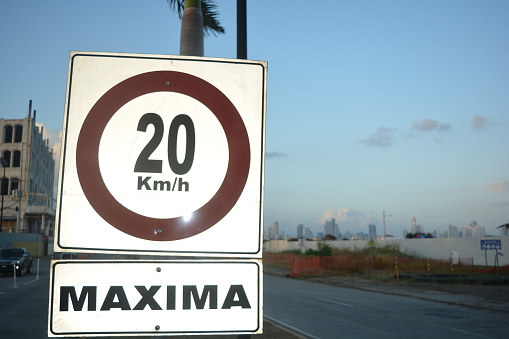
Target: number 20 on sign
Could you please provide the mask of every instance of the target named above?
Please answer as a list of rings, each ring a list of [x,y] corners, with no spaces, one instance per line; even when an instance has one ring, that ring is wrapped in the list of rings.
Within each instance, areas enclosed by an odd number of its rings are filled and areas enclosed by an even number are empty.
[[[243,60],[215,59],[168,56],[88,53],[73,52],[71,56],[66,107],[64,114],[64,133],[57,205],[57,227],[55,249],[59,251],[169,252],[187,255],[261,257],[263,167],[265,130],[266,63]]]

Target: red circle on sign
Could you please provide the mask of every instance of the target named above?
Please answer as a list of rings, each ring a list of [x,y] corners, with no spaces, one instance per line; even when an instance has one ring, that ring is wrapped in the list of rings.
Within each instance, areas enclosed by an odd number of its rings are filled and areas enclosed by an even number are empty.
[[[78,176],[85,196],[96,212],[107,222],[121,231],[138,238],[156,241],[170,241],[184,239],[198,234],[213,226],[226,216],[236,203],[244,189],[248,177],[250,162],[250,146],[246,128],[238,111],[228,98],[216,87],[202,79],[186,73],[171,71],[156,71],[136,75],[121,82],[110,89],[97,101],[88,114],[81,128],[76,151],[76,161]],[[225,177],[220,187],[213,197],[201,207],[193,212],[191,218],[180,217],[163,219],[144,216],[131,211],[118,202],[105,185],[99,166],[99,149],[100,141],[107,124],[112,117],[123,105],[142,95],[156,92],[175,92],[191,97],[205,105],[218,119],[225,133],[228,145],[229,160]]]

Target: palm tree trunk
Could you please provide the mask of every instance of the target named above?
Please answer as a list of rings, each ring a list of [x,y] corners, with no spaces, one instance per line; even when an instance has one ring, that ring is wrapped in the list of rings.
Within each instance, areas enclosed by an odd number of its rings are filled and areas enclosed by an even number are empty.
[[[195,56],[204,56],[204,42],[203,23],[203,19],[200,0],[185,0],[184,11],[182,18],[180,46],[180,55]]]

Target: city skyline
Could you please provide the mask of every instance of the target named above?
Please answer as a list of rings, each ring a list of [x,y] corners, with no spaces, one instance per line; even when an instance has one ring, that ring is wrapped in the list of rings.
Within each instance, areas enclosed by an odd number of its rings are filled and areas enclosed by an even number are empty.
[[[298,224],[294,230],[288,229],[281,229],[278,221],[273,222],[272,224],[264,228],[264,233],[267,238],[273,237],[286,238],[322,238],[326,235],[331,235],[337,238],[349,239],[358,238],[363,239],[373,237],[380,238],[384,238],[383,229],[383,225],[379,226],[374,224],[368,224],[368,232],[362,231],[352,231],[348,229],[344,230],[333,219],[325,221],[317,230],[303,224]],[[404,238],[408,234],[430,235],[436,238],[463,237],[503,236],[502,230],[497,230],[496,234],[486,234],[485,227],[479,224],[474,220],[467,226],[461,226],[450,224],[442,228],[431,229],[427,229],[422,225],[417,223],[417,219],[413,216],[412,223],[409,229],[404,228],[400,234],[385,234],[389,238]]]

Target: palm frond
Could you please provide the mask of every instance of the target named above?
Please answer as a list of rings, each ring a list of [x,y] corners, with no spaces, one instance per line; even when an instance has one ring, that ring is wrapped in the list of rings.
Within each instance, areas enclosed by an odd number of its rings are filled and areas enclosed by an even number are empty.
[[[211,0],[201,0],[202,11],[203,19],[204,32],[208,35],[213,34],[211,35],[217,36],[217,34],[224,34],[225,32],[224,28],[220,24],[218,18],[217,5]]]
[[[201,0],[201,4],[203,20],[203,28],[206,35],[212,35],[216,36],[219,34],[224,34],[225,32],[218,19],[217,5],[215,4],[213,0]],[[176,12],[181,19],[184,11],[184,0],[166,0],[172,10]]]
[[[178,14],[179,18],[182,18],[184,7],[184,0],[167,0],[167,2],[171,9]]]

